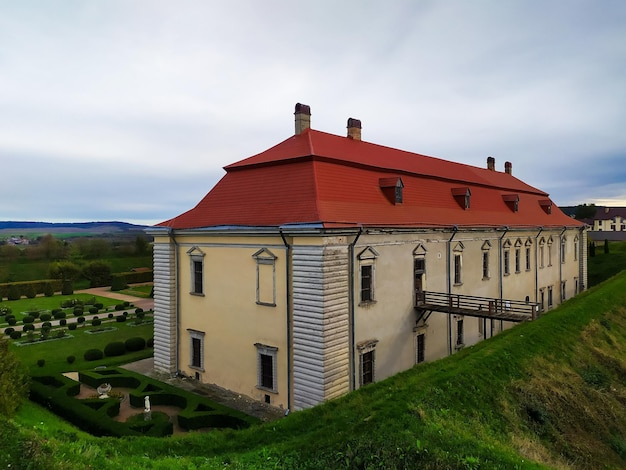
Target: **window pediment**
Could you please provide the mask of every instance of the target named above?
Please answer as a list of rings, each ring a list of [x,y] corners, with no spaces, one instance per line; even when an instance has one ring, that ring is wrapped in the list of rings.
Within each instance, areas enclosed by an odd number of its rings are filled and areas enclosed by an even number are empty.
[[[531,238],[528,238],[525,243],[525,246],[530,247],[528,246],[532,246],[533,242]]]
[[[412,252],[414,256],[425,256],[425,255],[427,252],[427,250],[422,243],[419,243],[413,251],[414,252]]]
[[[205,254],[199,247],[195,246],[192,247],[192,248],[187,251],[187,254],[192,257],[203,257],[206,255]]]
[[[492,245],[490,241],[488,240],[486,240],[482,245],[481,249],[484,251],[491,249]]]
[[[521,239],[518,238],[515,242],[514,246],[516,247],[520,247],[522,246],[522,242]]]
[[[462,242],[457,242],[453,249],[454,252],[461,252],[464,250],[464,246]]]
[[[365,260],[375,260],[379,255],[379,253],[373,248],[369,246],[368,246],[358,254],[357,258],[362,261]]]
[[[506,249],[510,249],[512,245],[511,241],[508,239],[504,242],[503,247]]]
[[[262,248],[253,254],[252,257],[259,261],[260,260],[262,260],[273,261],[277,259],[276,255],[274,255],[271,251],[266,248]]]

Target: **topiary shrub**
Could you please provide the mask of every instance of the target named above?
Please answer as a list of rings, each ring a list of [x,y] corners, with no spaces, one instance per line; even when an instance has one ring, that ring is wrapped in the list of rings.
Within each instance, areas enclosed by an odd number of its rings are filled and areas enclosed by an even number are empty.
[[[10,307],[2,305],[0,305],[0,316],[2,316],[6,315],[7,317],[11,315],[12,314],[12,310]]]
[[[144,310],[141,308],[136,308],[135,311],[136,314],[142,313]]]
[[[97,318],[93,318],[91,322],[92,326],[96,327],[101,325],[102,323],[102,321],[101,320]]]
[[[114,316],[114,314],[112,313],[110,313],[107,315],[108,319],[112,319]]]
[[[31,324],[34,322],[34,318],[32,316],[28,315],[26,315],[22,320],[23,324]]]
[[[14,331],[10,334],[10,338],[15,340],[21,338],[22,334],[22,332],[20,331]]]
[[[37,364],[39,367],[43,367],[44,366],[46,361],[44,360],[46,359],[39,359],[37,360]]]
[[[32,284],[26,284],[24,287],[24,293],[26,297],[31,299],[36,297],[36,293],[35,286]]]
[[[120,315],[116,317],[116,322],[120,322],[118,323],[124,322],[126,321],[126,317],[122,315]]]
[[[126,351],[125,344],[120,341],[114,342],[109,343],[105,346],[104,351],[105,356],[109,357],[118,356],[124,355]]]
[[[137,313],[136,315],[137,319],[142,320],[145,316],[145,312],[142,311],[142,312]]]
[[[12,284],[8,286],[7,291],[7,296],[8,300],[19,300],[21,296],[20,291],[18,286]]]
[[[45,322],[43,322],[41,326],[43,328],[41,329],[46,328],[51,328],[51,322],[47,321]]]
[[[74,357],[76,356],[71,355],[69,357],[68,355],[66,359],[67,363],[72,364],[74,363],[76,358]]]
[[[7,327],[9,328],[5,328],[4,333],[6,335],[10,335],[14,330],[15,332],[15,329],[11,327]]]
[[[16,325],[17,321],[15,318],[16,317],[6,318],[7,323],[12,326]]]
[[[31,316],[35,319],[39,318],[40,312],[37,310],[27,311],[27,315]]]
[[[83,315],[84,311],[84,308],[81,306],[75,306],[73,310],[74,315],[77,316]]]
[[[124,305],[120,304],[116,304],[114,308],[116,311],[120,311],[124,309]]]
[[[62,319],[66,318],[66,313],[62,310],[58,312],[53,314],[54,318],[57,319]]]
[[[88,349],[84,354],[84,360],[89,361],[93,361],[103,359],[104,355],[102,351],[98,349]]]
[[[95,304],[96,300],[95,296],[93,296],[82,302],[86,305],[91,305],[93,306]]]
[[[103,304],[98,302],[99,303],[95,303],[94,306],[95,307],[100,310],[101,308],[102,310],[104,306]]]
[[[56,331],[54,337],[58,338],[62,338],[65,337],[65,329],[60,329]]]
[[[62,319],[59,321],[59,325],[61,326],[65,326],[67,324],[67,320],[66,319]]]
[[[131,305],[129,301],[124,301],[123,304],[125,308],[130,306]]]
[[[68,325],[68,329],[72,331],[76,330],[77,326],[77,323],[72,323]]]
[[[97,308],[94,306],[90,307],[89,308],[89,312],[90,314],[94,314],[98,313],[98,308]]]
[[[34,331],[35,328],[33,324],[26,324],[25,326],[24,324],[22,330],[25,332]]]
[[[54,295],[54,288],[52,284],[53,283],[47,282],[44,285],[43,292],[46,297],[50,297]]]
[[[63,282],[61,291],[62,295],[72,295],[74,291],[73,290],[73,286],[71,281],[67,280]]]
[[[80,324],[84,323],[85,321],[85,317],[81,316],[80,315],[77,319],[77,323]]]
[[[130,352],[143,350],[146,346],[146,342],[144,338],[138,337],[131,337],[125,341],[125,348]]]
[[[40,316],[40,320],[45,322],[51,320],[52,316],[50,313],[42,313]]]

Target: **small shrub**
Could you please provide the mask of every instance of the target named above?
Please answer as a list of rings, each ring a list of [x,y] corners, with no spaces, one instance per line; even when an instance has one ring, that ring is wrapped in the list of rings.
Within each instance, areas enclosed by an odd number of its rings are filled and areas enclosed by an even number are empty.
[[[130,302],[126,301],[124,301],[123,304],[125,308],[129,307],[130,306]]]
[[[125,348],[130,352],[143,350],[146,346],[146,342],[144,338],[138,337],[131,337],[125,341]]]
[[[90,314],[94,314],[98,313],[98,308],[97,308],[94,306],[90,307],[89,308],[89,312]]]
[[[52,284],[53,283],[48,282],[44,284],[43,292],[46,297],[52,297],[54,294],[54,288]]]
[[[120,304],[116,304],[114,308],[116,311],[120,311],[124,309],[124,305]]]
[[[31,316],[35,319],[39,318],[40,314],[41,313],[37,310],[27,311],[27,315]]]
[[[77,319],[77,323],[80,324],[84,323],[85,321],[85,317],[81,316],[80,315]]]
[[[63,281],[61,293],[63,294],[61,295],[72,295],[74,291],[73,290],[73,286],[71,281],[66,281],[68,280],[64,281]]]
[[[23,321],[22,319],[23,324],[31,324],[34,322],[34,318],[32,316],[28,315],[27,314],[24,318],[23,316]]]
[[[128,312],[126,311],[122,313],[124,314],[123,315],[126,317],[128,316]]]
[[[148,348],[150,348],[154,347],[154,338],[152,337],[148,339],[146,344]]]
[[[44,328],[48,328],[48,329],[52,327],[51,322],[47,321],[45,322],[43,322],[41,326],[42,326],[42,330]]]
[[[59,308],[51,310],[51,313],[53,316],[60,312],[63,312],[63,309]]]
[[[77,323],[72,323],[68,325],[68,329],[72,331],[76,330],[77,326]]]
[[[116,322],[120,322],[118,323],[124,322],[126,321],[126,317],[122,315],[120,315],[116,317]]]
[[[93,361],[103,359],[104,355],[102,351],[98,349],[88,349],[84,354],[84,360],[89,361]]]
[[[120,341],[116,342],[112,342],[106,345],[104,349],[104,354],[108,357],[119,356],[124,355],[126,351],[125,344]]]
[[[40,316],[40,320],[43,321],[47,321],[51,320],[52,316],[50,313],[42,313]]]
[[[110,313],[107,315],[108,319],[112,319],[114,316],[114,314],[112,313]]]
[[[36,293],[35,286],[32,284],[28,284],[24,286],[24,293],[27,298],[31,299],[36,297]]]
[[[14,317],[7,319],[7,323],[12,326],[16,325],[17,321]]]
[[[97,302],[98,303],[94,303],[94,306],[99,309],[99,310],[104,308],[104,307],[103,303]]]
[[[37,359],[37,364],[39,367],[43,367],[45,364],[45,359],[39,359],[38,361]]]
[[[66,360],[68,364],[72,364],[74,363],[76,358],[74,357],[76,356],[71,355],[69,356],[67,356]]]
[[[8,286],[7,296],[8,300],[19,300],[21,296],[20,293],[18,286],[12,284]]]
[[[74,306],[73,312],[75,316],[83,315],[84,311],[84,308],[81,306],[76,306],[75,308]]]
[[[67,320],[66,319],[62,319],[59,321],[59,325],[61,326],[65,326],[67,324]]]
[[[65,329],[60,329],[55,332],[55,337],[58,338],[63,338],[65,335]]]
[[[102,323],[102,321],[101,320],[97,318],[93,318],[91,322],[92,326],[96,327],[101,325]]]
[[[92,306],[96,303],[96,299],[95,296],[92,296],[92,297],[84,301],[84,304],[87,305],[92,305]]]
[[[4,333],[6,335],[10,335],[14,330],[15,332],[15,329],[11,327],[7,327],[9,328],[5,328]]]
[[[0,306],[0,316],[2,316],[6,315],[7,317],[12,314],[12,310],[10,307],[6,306]]]
[[[62,310],[58,312],[53,314],[54,318],[57,319],[62,319],[66,318],[66,313]]]
[[[14,331],[10,334],[10,338],[15,340],[21,338],[22,334],[22,332],[20,331]]]
[[[25,332],[34,331],[35,328],[33,324],[24,324],[22,330]]]
[[[141,308],[136,308],[135,311],[136,314],[142,313],[144,310]]]
[[[136,317],[141,320],[142,319],[145,317],[145,312],[144,313],[143,311],[138,313],[137,312]]]

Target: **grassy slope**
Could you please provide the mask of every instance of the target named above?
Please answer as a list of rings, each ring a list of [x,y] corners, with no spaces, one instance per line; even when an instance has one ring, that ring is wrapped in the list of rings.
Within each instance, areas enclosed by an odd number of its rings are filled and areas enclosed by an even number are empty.
[[[626,298],[626,272],[594,288],[537,321],[524,324],[441,361],[423,365],[329,403],[250,430],[217,432],[164,439],[96,439],[68,431],[30,430],[23,413],[17,418],[22,428],[12,422],[0,427],[0,443],[5,432],[11,434],[11,446],[0,450],[0,466],[7,454],[28,453],[28,461],[51,468],[184,468],[272,468],[626,468],[626,324],[624,307]],[[32,408],[27,415],[33,420]]]

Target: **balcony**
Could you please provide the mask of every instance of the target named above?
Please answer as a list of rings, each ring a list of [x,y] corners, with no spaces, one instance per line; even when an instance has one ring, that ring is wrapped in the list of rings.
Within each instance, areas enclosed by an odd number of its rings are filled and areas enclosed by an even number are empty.
[[[418,320],[422,319],[428,312],[438,312],[514,322],[530,321],[536,319],[540,314],[539,304],[532,302],[454,294],[424,291],[418,291],[416,295],[415,309],[419,314]]]

